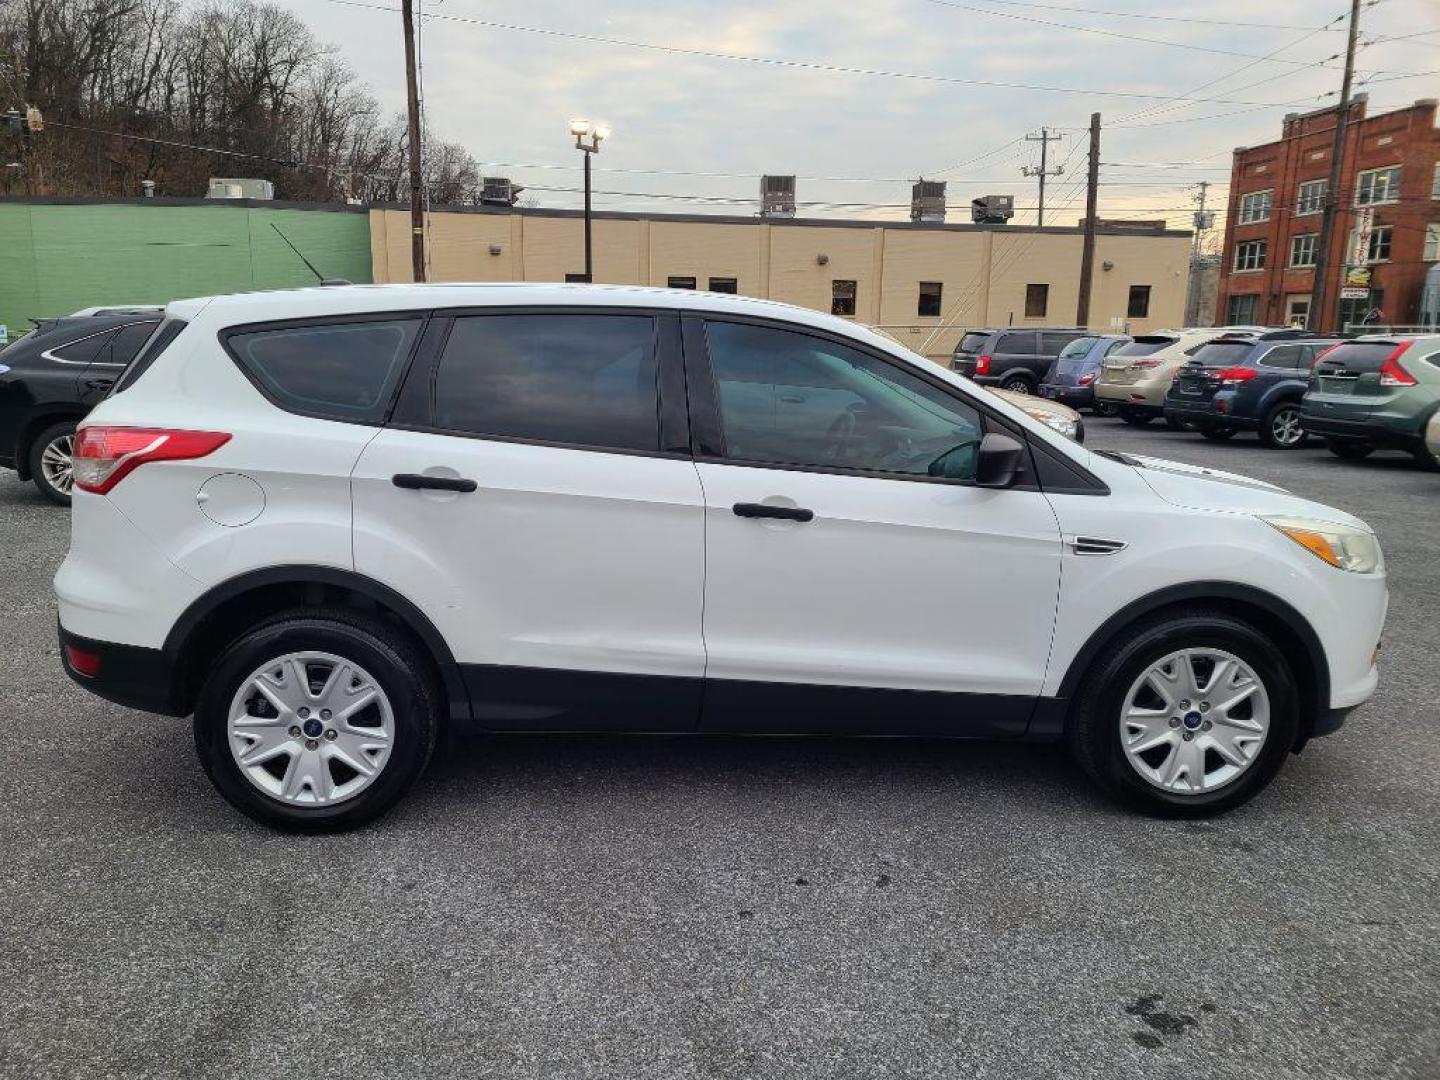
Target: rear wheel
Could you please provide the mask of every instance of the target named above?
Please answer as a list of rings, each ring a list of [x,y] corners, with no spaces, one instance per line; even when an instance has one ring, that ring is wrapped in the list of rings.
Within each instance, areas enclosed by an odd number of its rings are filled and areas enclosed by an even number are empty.
[[[1336,440],[1328,440],[1326,444],[1328,450],[1337,457],[1346,460],[1361,460],[1369,456],[1375,449],[1373,445],[1367,443]]]
[[[215,664],[199,696],[194,719],[195,742],[202,765],[223,798],[253,819],[278,828],[315,832],[341,831],[367,823],[391,808],[418,778],[432,751],[441,717],[440,697],[427,660],[413,643],[382,622],[342,610],[299,609],[273,618],[236,640]]]
[[[41,431],[30,446],[28,463],[31,476],[36,487],[47,499],[60,505],[70,505],[73,484],[72,451],[77,422],[68,420],[50,425]]]
[[[1299,404],[1293,401],[1279,403],[1270,410],[1259,429],[1260,442],[1267,447],[1274,449],[1292,449],[1302,446],[1307,438],[1302,424]]]
[[[1132,407],[1120,406],[1119,411],[1120,418],[1126,423],[1136,426],[1145,426],[1150,424],[1154,416],[1147,411]]]
[[[1427,471],[1440,471],[1440,459],[1426,445],[1422,444],[1412,451],[1412,455],[1419,466]]]
[[[1294,677],[1284,657],[1266,637],[1250,625],[1221,611],[1198,608],[1159,615],[1134,627],[1099,655],[1077,699],[1080,703],[1066,734],[1080,766],[1111,796],[1146,813],[1170,817],[1198,817],[1221,813],[1247,802],[1273,780],[1294,744],[1299,719]]]
[[[1016,393],[1027,394],[1033,394],[1035,389],[1034,384],[1031,379],[1023,375],[1008,375],[1001,382],[1001,389]]]
[[[1201,429],[1202,436],[1213,441],[1223,441],[1233,438],[1237,433],[1237,429],[1233,427],[1220,425],[1211,425]]]
[[[1102,417],[1112,417],[1116,415],[1116,407],[1110,402],[1095,397],[1092,407],[1092,410],[1095,415]]]

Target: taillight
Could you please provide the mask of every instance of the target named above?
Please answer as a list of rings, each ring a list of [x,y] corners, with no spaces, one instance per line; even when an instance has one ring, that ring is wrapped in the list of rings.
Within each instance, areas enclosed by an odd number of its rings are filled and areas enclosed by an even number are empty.
[[[1133,362],[1131,366],[1136,369],[1152,369],[1160,366],[1163,361],[1156,359],[1141,359]]]
[[[975,374],[979,375],[988,374],[991,362],[991,357],[986,355],[980,355],[976,361]]]
[[[1417,385],[1417,380],[1404,369],[1399,362],[1399,358],[1408,348],[1413,343],[1408,341],[1400,344],[1385,360],[1381,368],[1379,382],[1382,387],[1407,387]]]
[[[154,428],[138,428],[97,425],[79,429],[73,445],[72,458],[74,485],[85,491],[100,494],[107,493],[127,475],[142,464],[159,461],[196,459],[205,456],[217,449],[233,437],[228,433]]]
[[[64,648],[66,661],[77,674],[87,677],[93,677],[99,674],[101,666],[101,658],[99,654],[68,644]]]
[[[1239,383],[1255,378],[1258,373],[1255,369],[1243,367],[1233,367],[1220,370],[1216,375],[1221,383]]]
[[[1096,378],[1096,372],[1088,372],[1080,376],[1077,381],[1078,385],[1083,386],[1087,386],[1094,382]]]

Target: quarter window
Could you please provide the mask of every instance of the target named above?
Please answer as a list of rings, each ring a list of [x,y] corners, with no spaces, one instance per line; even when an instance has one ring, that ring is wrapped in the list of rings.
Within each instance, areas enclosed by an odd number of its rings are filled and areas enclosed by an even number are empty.
[[[1298,186],[1297,195],[1296,214],[1301,215],[1318,213],[1323,210],[1325,196],[1329,180],[1321,179],[1303,183]]]
[[[1265,366],[1275,368],[1295,369],[1301,367],[1304,354],[1303,346],[1295,345],[1275,347],[1264,354],[1259,362]]]
[[[1237,223],[1242,224],[1256,223],[1269,220],[1273,194],[1271,190],[1243,194],[1240,199]]]
[[[1314,266],[1316,259],[1316,247],[1319,233],[1298,234],[1292,238],[1289,265],[1294,268],[1309,267]]]
[[[120,329],[112,339],[108,358],[102,355],[98,359],[120,367],[128,366],[155,329],[159,326],[159,322],[146,322],[129,325]]]
[[[1234,267],[1236,271],[1243,271],[1263,269],[1265,265],[1267,242],[1263,240],[1254,240],[1237,244]]]
[[[1147,318],[1150,304],[1151,286],[1147,285],[1132,285],[1129,290],[1127,313],[1127,318]]]
[[[560,314],[466,316],[456,319],[437,368],[434,385],[434,424],[441,429],[480,435],[605,448],[655,451],[659,443],[654,320],[648,316]]]
[[[853,317],[856,313],[856,303],[858,288],[856,280],[832,280],[832,302],[831,313],[838,316]]]
[[[113,333],[100,333],[83,338],[60,347],[47,350],[48,355],[69,365],[88,364],[108,345]]]
[[[921,317],[937,317],[941,314],[942,306],[943,284],[939,282],[920,282],[918,288],[917,315]]]
[[[370,422],[382,421],[423,320],[411,319],[313,325],[227,334],[226,345],[243,372],[278,406],[289,411],[331,419]]]
[[[1396,166],[1379,169],[1369,170],[1358,174],[1356,185],[1356,205],[1371,205],[1398,201],[1400,192],[1401,167]]]
[[[706,326],[710,360],[718,388],[728,457],[736,461],[845,469],[964,480],[973,478],[983,425],[978,411],[898,366],[859,350],[798,332],[713,321]]]
[[[1048,308],[1048,284],[1027,284],[1025,302],[1025,318],[1044,318]]]

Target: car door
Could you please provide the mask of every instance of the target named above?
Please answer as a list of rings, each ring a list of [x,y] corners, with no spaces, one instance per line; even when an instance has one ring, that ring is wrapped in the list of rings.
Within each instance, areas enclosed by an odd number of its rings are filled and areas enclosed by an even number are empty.
[[[1027,484],[1006,490],[984,490],[972,484],[979,440],[1001,424],[972,398],[885,355],[823,333],[771,322],[686,319],[685,350],[697,468],[704,491],[706,551],[703,630],[708,661],[703,726],[712,730],[914,732],[1021,734],[1043,680],[1055,615],[1061,548],[1056,519],[1044,495]],[[789,413],[781,400],[794,385],[826,386],[830,412]]]
[[[400,591],[430,617],[450,645],[466,683],[477,720],[495,728],[689,730],[697,723],[704,656],[701,634],[703,511],[700,486],[688,449],[675,316],[638,309],[471,310],[434,319],[391,422],[364,450],[353,475],[355,569]]]
[[[107,395],[117,379],[159,324],[160,319],[125,325],[110,336],[108,342],[95,355],[79,377],[78,392],[81,403],[92,407]]]

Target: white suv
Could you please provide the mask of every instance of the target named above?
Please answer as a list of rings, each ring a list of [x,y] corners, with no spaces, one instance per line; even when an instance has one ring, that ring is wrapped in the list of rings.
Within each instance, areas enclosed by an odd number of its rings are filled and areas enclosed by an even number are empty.
[[[1086,771],[1111,793],[1156,814],[1205,815],[1241,804],[1269,782],[1287,757],[1371,695],[1388,592],[1376,537],[1360,520],[1257,481],[1168,462],[1091,452],[889,339],[838,318],[759,300],[639,288],[483,285],[320,288],[179,302],[76,438],[72,547],[56,578],[63,665],[82,686],[119,703],[193,719],[200,760],[222,794],[244,812],[273,825],[312,830],[349,828],[385,811],[415,782],[445,726],[528,732],[594,730],[977,736],[1067,740]]]

